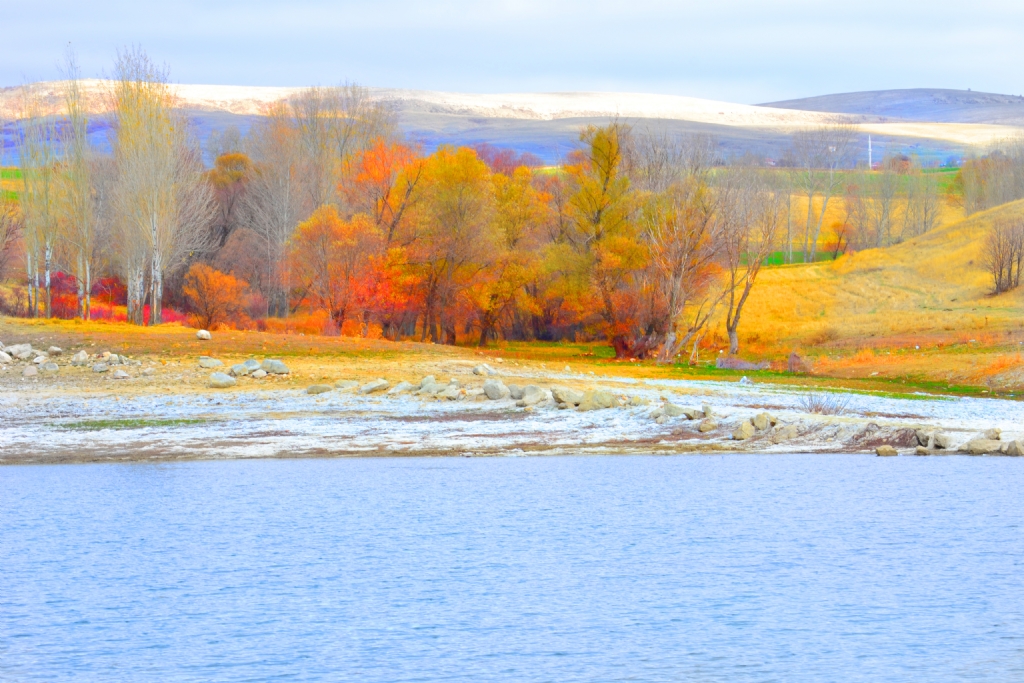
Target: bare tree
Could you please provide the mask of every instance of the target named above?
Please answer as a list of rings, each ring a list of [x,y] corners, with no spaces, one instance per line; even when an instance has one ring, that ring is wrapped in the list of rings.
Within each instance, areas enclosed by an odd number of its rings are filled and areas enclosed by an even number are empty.
[[[301,170],[298,135],[284,103],[276,103],[269,108],[263,121],[252,129],[246,144],[254,165],[245,196],[245,210],[254,231],[263,239],[270,268],[268,312],[271,316],[286,317],[289,312],[290,273],[287,258],[287,244],[297,225],[305,216],[300,178]]]
[[[388,103],[372,99],[366,89],[356,85],[345,85],[336,87],[315,87],[304,90],[290,101],[290,110],[298,134],[302,185],[306,195],[309,213],[325,204],[337,204],[340,198],[338,190],[344,169],[355,153],[366,148],[376,138],[389,138],[394,135],[395,125],[393,112]]]
[[[995,222],[986,237],[985,248],[986,264],[992,276],[995,294],[1006,292],[1020,286],[1021,267],[1024,262],[1024,219],[1016,218],[999,220]]]
[[[206,229],[213,214],[213,201],[210,187],[205,181],[199,151],[187,136],[188,124],[175,113],[165,71],[155,66],[142,51],[134,50],[119,54],[115,69],[114,101],[117,120],[115,152],[118,168],[116,199],[124,253],[122,260],[129,290],[129,320],[142,325],[144,297],[148,294],[150,302],[150,324],[160,324],[164,277],[169,271],[183,265],[186,254],[203,247],[208,234]],[[147,266],[149,274],[148,293],[144,282]]]
[[[838,119],[831,123],[814,129],[798,132],[793,139],[793,152],[799,166],[794,178],[794,183],[807,198],[807,212],[803,242],[804,262],[813,262],[816,258],[818,241],[830,200],[843,186],[842,169],[849,165],[854,149],[856,131],[853,125]],[[815,215],[814,200],[820,196],[821,202],[820,209]]]
[[[66,122],[62,130],[63,163],[60,177],[62,202],[62,217],[65,228],[64,235],[70,253],[68,259],[76,277],[79,315],[84,319],[90,319],[92,278],[97,254],[96,226],[94,201],[95,197],[91,173],[91,154],[87,137],[87,119],[79,79],[79,69],[74,54],[69,50],[66,56],[64,71],[65,80],[63,84]]]
[[[731,189],[722,211],[725,216],[722,254],[726,272],[726,327],[730,343],[729,354],[735,354],[739,352],[738,331],[742,311],[762,266],[774,249],[788,199],[788,190],[781,191],[769,184],[764,176],[751,169],[742,169],[733,172],[727,182]]]
[[[31,315],[37,316],[39,305],[39,270],[42,265],[45,297],[44,312],[48,319],[51,314],[51,277],[60,235],[56,173],[57,156],[55,146],[57,134],[53,119],[43,114],[38,94],[30,85],[23,88],[23,107],[21,127],[22,142],[19,155],[23,185],[21,200],[25,236],[26,271],[29,281]]]
[[[644,276],[650,280],[641,290],[650,292],[651,301],[647,324],[649,345],[660,345],[659,362],[671,362],[682,349],[700,338],[701,333],[717,309],[722,295],[715,285],[717,277],[715,263],[721,247],[724,226],[720,209],[721,196],[713,181],[713,169],[719,162],[713,138],[701,135],[677,138],[642,134],[634,137],[629,148],[629,170],[644,197],[638,219],[650,256],[650,266]]]

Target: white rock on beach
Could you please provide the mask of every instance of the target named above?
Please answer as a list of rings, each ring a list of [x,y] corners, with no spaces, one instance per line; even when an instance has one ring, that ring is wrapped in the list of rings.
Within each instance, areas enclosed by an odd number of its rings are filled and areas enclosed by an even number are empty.
[[[59,372],[59,367],[56,363],[52,362],[47,362],[40,365],[40,370],[45,373],[49,373],[50,374]]]
[[[316,385],[312,385],[307,388],[306,393],[312,395],[316,395],[329,392],[334,389],[329,385],[323,384],[318,384]]]
[[[23,369],[22,376],[25,377],[36,377],[38,374],[38,369],[33,364]]]
[[[102,363],[97,363],[92,366],[92,371],[96,373],[100,373],[107,372],[109,368],[108,364],[100,362]]]
[[[200,356],[199,361],[200,368],[209,369],[223,366],[223,362],[217,359],[206,356]]]
[[[88,352],[81,350],[72,356],[71,361],[71,365],[78,366],[87,364],[89,357]]]
[[[382,378],[378,378],[360,387],[359,392],[361,394],[369,394],[384,390],[389,386],[388,382]]]
[[[202,329],[196,332],[196,338],[199,340],[211,340],[212,336],[210,332],[206,330]]]
[[[47,353],[52,356],[57,356],[62,354],[62,348],[55,346],[51,346],[47,349]]]
[[[255,379],[261,379],[266,377],[268,373],[262,369],[258,369],[251,373],[251,377]]]
[[[402,381],[387,391],[387,394],[391,395],[410,391],[414,388],[413,384],[407,381]]]
[[[262,362],[260,369],[269,374],[289,374],[290,370],[288,368],[282,361],[274,359],[267,359]]]
[[[9,363],[13,362],[13,358],[4,351],[0,351],[0,362],[5,363]]]
[[[128,379],[129,377],[128,373],[123,370],[119,369],[112,374],[113,379],[118,380]]]
[[[500,400],[506,398],[511,394],[509,390],[500,380],[490,379],[483,384],[483,391],[489,400]]]
[[[353,389],[359,386],[358,382],[354,380],[340,380],[335,383],[335,388],[342,391]]]
[[[221,372],[215,372],[210,375],[209,382],[209,386],[213,388],[228,388],[236,385],[236,381],[233,377]]]

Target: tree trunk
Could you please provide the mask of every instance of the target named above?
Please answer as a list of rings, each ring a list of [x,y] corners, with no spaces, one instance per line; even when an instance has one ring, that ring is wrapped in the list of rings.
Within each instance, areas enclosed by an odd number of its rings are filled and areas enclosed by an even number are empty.
[[[51,286],[52,248],[48,243],[44,249],[44,259],[45,297],[45,317],[48,319],[52,317],[52,297]]]

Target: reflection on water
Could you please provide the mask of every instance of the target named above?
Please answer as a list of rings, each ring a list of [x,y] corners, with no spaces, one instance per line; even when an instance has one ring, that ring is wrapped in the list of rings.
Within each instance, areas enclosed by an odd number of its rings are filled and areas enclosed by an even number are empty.
[[[878,458],[861,455],[472,459],[269,460],[149,465],[10,467],[0,469],[0,680],[7,681],[627,681],[1024,681],[1024,458]]]

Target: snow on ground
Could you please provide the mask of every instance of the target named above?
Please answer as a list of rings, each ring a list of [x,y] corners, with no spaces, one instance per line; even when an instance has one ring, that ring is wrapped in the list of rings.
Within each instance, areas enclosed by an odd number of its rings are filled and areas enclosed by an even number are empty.
[[[595,92],[485,94],[369,88],[371,95],[395,103],[400,112],[405,109],[458,116],[499,119],[542,120],[603,117],[621,117],[627,119],[660,119],[787,132],[813,127],[838,119],[858,125],[863,132],[877,135],[941,140],[970,145],[983,145],[1014,137],[1022,129],[1004,125],[891,121],[882,117],[830,113],[750,105],[663,94]],[[251,116],[262,115],[271,103],[294,96],[303,88],[191,84],[179,84],[171,87],[183,107]],[[107,111],[110,106],[110,82],[98,79],[83,80],[83,90],[90,108],[95,111]],[[0,118],[19,118],[23,109],[21,88],[0,88]],[[58,111],[63,102],[60,82],[41,82],[33,86],[53,111]]]
[[[911,399],[849,393],[849,411],[841,417],[810,415],[800,405],[807,391],[791,387],[715,382],[599,378],[600,384],[615,393],[650,400],[651,405],[584,412],[551,408],[525,411],[510,401],[447,401],[410,396],[362,396],[338,391],[312,396],[298,390],[238,391],[177,395],[42,395],[27,389],[6,395],[0,403],[0,463],[363,455],[517,455],[535,453],[656,453],[743,451],[773,452],[806,451],[850,452],[872,450],[877,440],[911,427],[924,426],[949,432],[957,445],[994,426],[1003,429],[1005,439],[1024,438],[1021,404],[1006,400],[926,397]],[[734,424],[766,410],[785,423],[799,426],[800,437],[777,444],[764,437],[741,443],[730,439]],[[650,412],[664,399],[685,407],[711,406],[721,427],[707,434],[697,433],[697,422],[676,418],[661,426],[651,419]],[[83,430],[83,423],[100,420],[196,421],[134,428]],[[585,377],[568,375],[551,375],[533,381],[542,386],[571,386]]]

